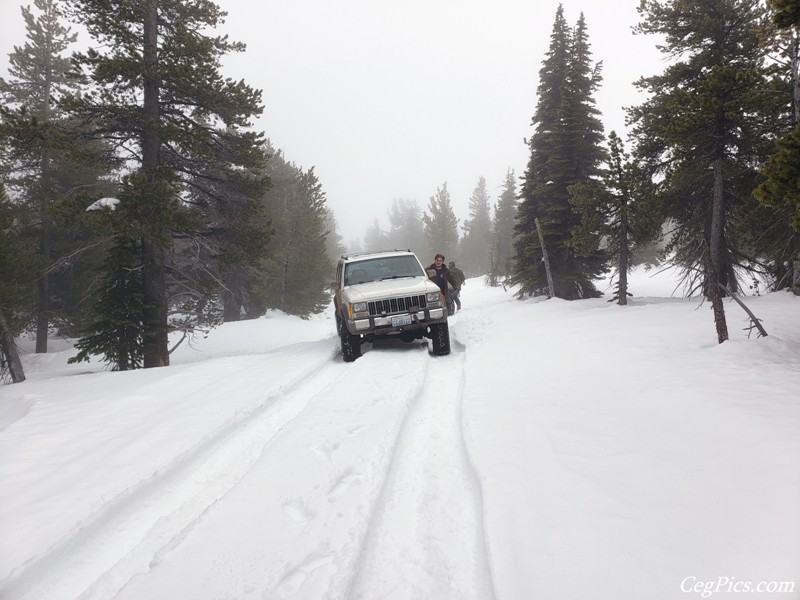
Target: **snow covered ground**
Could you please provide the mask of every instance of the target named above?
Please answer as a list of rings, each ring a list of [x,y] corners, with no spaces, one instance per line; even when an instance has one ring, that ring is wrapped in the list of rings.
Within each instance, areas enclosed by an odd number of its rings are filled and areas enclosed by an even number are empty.
[[[0,388],[0,599],[7,599],[482,599],[655,599],[733,597],[749,588],[748,598],[800,599],[800,298],[780,292],[746,300],[771,335],[747,340],[745,313],[732,302],[726,306],[732,341],[717,345],[709,304],[675,297],[671,275],[639,272],[632,277],[633,303],[625,308],[604,301],[515,300],[510,292],[469,279],[463,293],[464,309],[451,320],[452,355],[433,358],[424,343],[376,342],[356,363],[342,363],[331,311],[307,321],[273,313],[254,321],[227,324],[174,354],[170,368],[118,373],[104,371],[100,363],[66,365],[74,351],[63,341],[48,355],[24,354],[27,382]]]

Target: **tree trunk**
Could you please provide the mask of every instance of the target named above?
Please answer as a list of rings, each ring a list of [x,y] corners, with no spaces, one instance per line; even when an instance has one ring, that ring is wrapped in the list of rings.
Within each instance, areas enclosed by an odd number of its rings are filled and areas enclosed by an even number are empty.
[[[45,269],[50,265],[52,225],[50,219],[50,210],[53,200],[50,148],[46,139],[40,162],[40,213],[39,252],[45,262]],[[47,353],[48,345],[50,314],[50,295],[49,276],[46,270],[37,283],[36,334],[35,353]],[[44,74],[44,87],[41,108],[41,119],[45,126],[50,122],[51,114],[51,70],[46,70]]]
[[[793,109],[794,125],[797,126],[800,122],[800,35],[796,28],[791,32],[791,56],[792,62],[791,66],[793,85]],[[795,235],[793,262],[791,289],[793,294],[800,296],[800,242],[797,235]]]
[[[704,250],[705,265],[708,284],[707,297],[711,301],[718,341],[721,344],[729,339],[724,306],[720,289],[723,285],[719,282],[719,278],[707,247]]]
[[[25,375],[17,349],[15,342],[13,333],[10,329],[6,321],[2,310],[0,310],[0,360],[6,359],[12,382],[16,384],[25,380]]]
[[[169,366],[169,351],[168,344],[166,290],[163,268],[164,262],[164,252],[146,239],[142,239],[142,256],[143,260],[142,281],[144,304],[142,312],[143,320],[143,367],[147,368]]]
[[[791,66],[793,86],[793,105],[794,125],[800,124],[800,34],[795,27],[791,34]]]
[[[722,255],[725,212],[724,201],[724,187],[723,164],[721,158],[716,158],[712,166],[714,175],[712,211],[709,241],[709,248],[710,260],[717,276],[717,281],[710,286],[719,294],[718,282],[727,285],[722,266]]]
[[[548,298],[556,297],[552,274],[550,267],[549,257],[546,248],[544,238],[538,217],[534,219],[542,251],[548,285]]]
[[[721,158],[716,158],[712,166],[714,173],[714,180],[711,227],[709,245],[705,248],[706,262],[706,273],[708,285],[706,292],[712,305],[719,344],[729,339],[721,289],[728,284],[720,275],[722,263],[721,259],[723,242],[723,230],[725,210],[724,203],[724,190],[723,165]]]
[[[144,0],[143,36],[144,40],[143,55],[144,64],[143,91],[143,107],[144,125],[142,135],[142,170],[146,177],[150,188],[142,201],[155,204],[164,200],[157,185],[161,146],[158,65],[158,0]],[[159,239],[149,239],[147,235],[141,239],[141,247],[143,263],[142,278],[144,300],[143,317],[143,367],[148,368],[169,365],[169,355],[167,325],[166,287],[164,272],[164,253]],[[150,204],[141,212],[149,222],[145,223],[145,231],[151,231],[160,225],[155,222],[158,212],[155,206]]]
[[[51,234],[52,228],[49,213],[51,190],[50,182],[51,180],[49,159],[46,149],[42,158],[42,194],[39,252],[45,262],[45,267],[49,267],[51,251]],[[48,353],[48,342],[50,318],[50,293],[49,276],[46,270],[37,282],[36,333],[35,353]]]
[[[237,295],[230,291],[225,290],[222,295],[223,301],[223,320],[225,323],[239,321],[241,318],[241,303],[238,298]]]
[[[50,298],[49,277],[45,272],[37,283],[36,334],[35,353],[47,353],[48,347]]]
[[[282,261],[281,276],[281,289],[279,303],[282,310],[286,310],[286,305],[288,293],[289,251],[289,246],[287,248]]]
[[[623,212],[621,216],[619,245],[620,243],[619,258],[619,266],[618,305],[627,305],[627,284],[627,272],[629,267],[630,257],[628,234],[628,219],[627,212]]]
[[[790,243],[792,250],[790,258],[789,256],[790,263],[788,266],[787,278],[790,289],[794,295],[800,296],[800,231],[794,231],[790,217],[788,227],[791,233]]]

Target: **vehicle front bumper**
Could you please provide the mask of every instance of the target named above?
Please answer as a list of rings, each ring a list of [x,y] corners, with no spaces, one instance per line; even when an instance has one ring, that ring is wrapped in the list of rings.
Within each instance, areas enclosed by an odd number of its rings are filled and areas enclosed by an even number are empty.
[[[389,335],[406,331],[413,331],[428,327],[433,324],[446,321],[447,315],[446,308],[441,307],[421,310],[416,312],[389,315],[373,316],[351,320],[346,320],[346,325],[351,334],[358,334]],[[405,316],[411,316],[411,324],[397,326],[393,325],[393,319]]]

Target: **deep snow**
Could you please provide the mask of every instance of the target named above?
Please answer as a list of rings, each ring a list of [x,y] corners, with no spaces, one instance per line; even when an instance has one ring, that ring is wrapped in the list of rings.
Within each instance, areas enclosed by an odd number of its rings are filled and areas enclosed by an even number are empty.
[[[274,313],[253,321],[227,324],[176,350],[169,368],[117,373],[104,371],[101,363],[66,365],[73,352],[68,341],[52,340],[50,355],[23,354],[27,382],[0,388],[0,599],[288,598],[647,599],[730,596],[750,586],[785,584],[782,592],[746,594],[748,598],[800,599],[800,299],[784,292],[746,299],[771,335],[747,340],[745,314],[733,302],[726,305],[732,340],[718,346],[709,305],[675,296],[671,275],[636,272],[632,278],[633,304],[623,308],[602,300],[515,300],[510,292],[469,279],[462,295],[465,308],[451,320],[452,355],[433,358],[424,343],[378,342],[353,364],[341,362],[331,311],[306,321]]]

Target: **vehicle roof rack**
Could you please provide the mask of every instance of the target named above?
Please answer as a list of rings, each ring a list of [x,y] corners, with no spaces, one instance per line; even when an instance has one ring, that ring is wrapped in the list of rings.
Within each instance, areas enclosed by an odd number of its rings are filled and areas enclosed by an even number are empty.
[[[393,252],[411,252],[411,249],[387,249],[375,251],[369,251],[353,253],[343,254],[341,256],[342,259],[347,259],[360,256],[367,255],[384,253]]]

